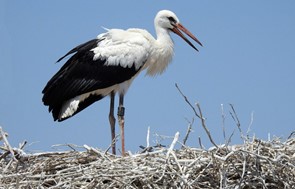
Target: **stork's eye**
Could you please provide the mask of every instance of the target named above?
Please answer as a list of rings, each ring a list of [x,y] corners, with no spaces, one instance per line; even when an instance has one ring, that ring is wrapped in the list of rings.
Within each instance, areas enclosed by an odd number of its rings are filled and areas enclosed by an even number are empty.
[[[171,23],[176,23],[176,20],[171,16],[169,17],[168,18]]]

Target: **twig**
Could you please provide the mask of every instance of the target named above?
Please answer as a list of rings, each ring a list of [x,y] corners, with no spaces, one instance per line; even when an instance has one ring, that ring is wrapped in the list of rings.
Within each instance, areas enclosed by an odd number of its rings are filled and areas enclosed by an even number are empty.
[[[293,131],[288,137],[288,139],[291,139],[294,135],[295,137],[295,131]]]
[[[212,137],[211,136],[210,132],[207,128],[205,123],[205,119],[202,114],[201,108],[199,103],[196,103],[196,105],[199,111],[201,121],[202,125],[202,126],[206,132],[207,136],[208,136],[211,143],[217,148],[218,148],[218,147],[215,142],[214,142]]]
[[[21,149],[25,148],[24,147],[27,143],[27,141],[25,141],[21,143],[20,142],[19,147]]]
[[[178,86],[177,83],[175,85],[178,90],[185,100],[193,110],[196,116],[200,119],[201,119],[202,125],[206,132],[211,142],[214,146],[218,148],[218,147],[213,140],[210,133],[205,124],[205,119],[202,115],[202,113],[199,103],[196,103],[196,105],[199,111],[199,115],[193,105],[191,104],[187,98],[182,92]]]
[[[200,135],[198,138],[199,145],[201,149],[204,149],[204,145],[203,147]]]
[[[225,118],[224,107],[222,103],[221,105],[221,111],[222,121],[222,125],[223,135],[225,143],[226,143],[226,139],[227,140],[226,138],[225,125]]]
[[[189,135],[192,130],[192,126],[194,122],[194,118],[193,117],[191,122],[187,120],[189,125],[188,124],[188,128],[185,136],[183,140],[183,145],[186,145],[187,140]]]
[[[60,149],[57,147],[65,147],[65,146],[73,150],[74,151],[78,151],[74,148],[82,148],[84,147],[73,144],[65,143],[67,144],[57,144],[50,146],[55,149]]]
[[[252,125],[254,120],[254,113],[252,110],[251,115],[251,117],[249,125],[246,133],[247,133],[247,136],[251,130]]]
[[[5,132],[3,132],[4,134],[1,133],[0,137],[0,141],[3,140],[2,134],[3,135],[6,137],[9,135]],[[0,127],[1,131],[2,129],[2,127]]]
[[[8,149],[9,152],[11,153],[13,160],[17,162],[18,161],[15,156],[14,152],[8,141],[6,137],[6,133],[2,130],[2,127],[0,127],[0,133],[1,137],[4,142],[4,143]]]
[[[242,137],[243,135],[241,128],[241,125],[239,119],[235,110],[233,104],[229,104],[233,112],[234,113],[230,112],[230,113],[234,121],[235,121],[241,135]]]
[[[218,188],[226,188],[226,172],[224,168],[224,163],[222,163],[220,167],[219,174],[220,172],[220,187]]]
[[[148,127],[147,134],[146,143],[147,141],[147,147],[145,148],[147,148],[151,145],[149,144],[150,136],[150,127]]]
[[[152,146],[148,147],[145,147],[141,145],[139,147],[144,150],[140,151],[142,152],[138,152],[141,154],[147,152],[152,152],[153,151],[153,147]]]
[[[233,136],[235,132],[235,130],[232,132],[228,139],[227,140],[225,129],[225,118],[226,116],[224,112],[224,106],[225,105],[221,104],[221,108],[222,120],[223,138],[224,137],[225,146],[228,146],[230,143]]]
[[[179,138],[179,132],[176,132],[176,133],[172,142],[170,146],[166,155],[166,158],[167,160],[170,154],[173,150]]]
[[[105,154],[112,148],[112,146],[116,143],[118,136],[119,138],[119,134],[117,134],[111,143],[105,151],[104,155]]]
[[[192,109],[197,117],[201,119],[200,115],[199,115],[194,107],[189,101],[187,98],[182,92],[178,86],[176,82],[175,85],[179,92],[187,103]]]
[[[235,132],[235,129],[230,136],[226,143],[226,145],[227,147],[230,143],[233,136]]]
[[[241,188],[241,185],[244,180],[244,178],[246,171],[246,167],[247,161],[246,163],[247,159],[245,153],[243,153],[243,157],[244,159],[243,163],[243,167],[242,171],[243,169],[241,177],[239,184],[239,188]]]

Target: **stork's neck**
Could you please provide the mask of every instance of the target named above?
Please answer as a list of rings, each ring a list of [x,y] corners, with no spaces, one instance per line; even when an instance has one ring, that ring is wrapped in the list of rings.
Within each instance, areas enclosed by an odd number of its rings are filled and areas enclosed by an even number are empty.
[[[156,41],[160,47],[165,48],[172,48],[173,51],[173,42],[170,36],[170,33],[168,29],[165,29],[161,27],[155,27],[156,29],[156,33],[157,37]]]
[[[172,60],[173,52],[173,42],[171,38],[168,30],[161,27],[155,27],[156,29],[157,38],[154,42],[152,52],[150,58],[148,62],[149,62],[147,66],[147,74],[150,75],[154,76],[163,73],[171,61]]]

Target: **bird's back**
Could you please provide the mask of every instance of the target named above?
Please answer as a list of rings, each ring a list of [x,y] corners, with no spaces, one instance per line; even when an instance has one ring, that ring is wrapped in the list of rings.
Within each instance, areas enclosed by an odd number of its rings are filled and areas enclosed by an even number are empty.
[[[107,60],[106,65],[119,65],[123,67],[130,67],[134,65],[137,69],[143,66],[150,54],[153,41],[153,37],[145,30],[139,29],[130,29],[126,30],[116,29],[112,29],[104,33],[99,35],[98,38],[99,39],[103,38],[104,39],[97,47],[93,49],[94,55],[95,53],[94,59],[103,58]]]

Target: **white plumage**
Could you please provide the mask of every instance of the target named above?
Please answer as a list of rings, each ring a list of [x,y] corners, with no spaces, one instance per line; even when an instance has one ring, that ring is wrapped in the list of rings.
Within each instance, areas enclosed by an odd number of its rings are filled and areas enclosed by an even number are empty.
[[[107,31],[107,33],[101,34],[96,38],[103,40],[98,44],[96,48],[92,49],[94,53],[94,60],[101,59],[106,59],[105,65],[118,66],[125,68],[131,68],[134,64],[135,69],[139,69],[145,63],[148,58],[151,47],[149,39],[145,37],[144,33],[149,34],[146,32],[142,32],[146,30],[134,29],[123,30],[119,29],[112,29]]]
[[[62,67],[49,81],[43,90],[43,101],[45,105],[49,106],[49,111],[52,112],[54,120],[62,121],[74,115],[93,103],[109,95],[111,96],[111,102],[109,119],[111,124],[112,134],[112,139],[114,139],[115,124],[114,111],[114,97],[117,92],[120,97],[119,101],[118,116],[121,128],[122,146],[122,152],[124,155],[124,109],[123,104],[124,96],[133,80],[142,70],[146,69],[147,75],[153,76],[163,73],[172,59],[173,53],[173,42],[170,36],[171,31],[175,33],[185,40],[188,44],[196,50],[198,49],[180,32],[182,31],[198,43],[202,45],[193,34],[190,33],[185,27],[181,25],[178,18],[173,12],[166,10],[161,10],[156,16],[154,22],[157,37],[156,39],[149,33],[145,30],[132,28],[127,30],[115,29],[110,29],[99,35],[94,39],[75,47],[64,56],[58,60],[58,62],[67,56],[73,54]],[[113,145],[113,153],[115,153],[115,145]]]

